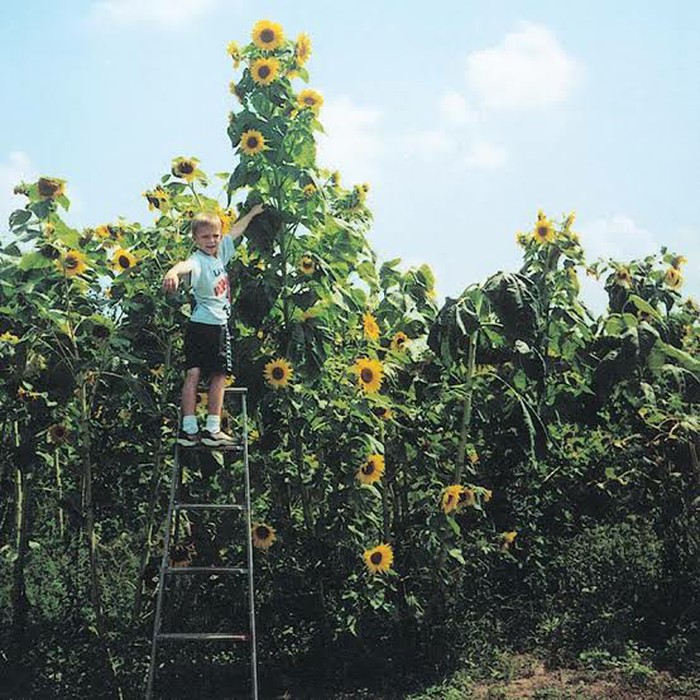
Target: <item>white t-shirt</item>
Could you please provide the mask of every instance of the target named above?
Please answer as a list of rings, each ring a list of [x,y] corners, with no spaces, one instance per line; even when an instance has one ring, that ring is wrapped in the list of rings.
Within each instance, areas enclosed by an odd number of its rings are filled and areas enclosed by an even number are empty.
[[[189,258],[192,264],[192,270],[190,280],[191,290],[194,296],[195,305],[190,317],[190,321],[212,325],[223,325],[227,323],[230,311],[230,288],[226,265],[234,255],[233,239],[229,236],[224,236],[221,240],[216,258],[197,249]]]

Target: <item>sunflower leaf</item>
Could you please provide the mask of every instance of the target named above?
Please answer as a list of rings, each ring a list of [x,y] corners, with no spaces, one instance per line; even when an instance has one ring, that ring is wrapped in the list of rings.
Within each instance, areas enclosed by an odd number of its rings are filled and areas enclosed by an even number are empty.
[[[463,565],[466,565],[466,562],[463,556],[461,549],[457,548],[453,548],[448,551],[449,555]]]

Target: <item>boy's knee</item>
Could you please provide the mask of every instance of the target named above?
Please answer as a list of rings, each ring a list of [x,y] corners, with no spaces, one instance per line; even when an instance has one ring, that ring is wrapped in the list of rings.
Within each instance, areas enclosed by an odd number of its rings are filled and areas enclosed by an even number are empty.
[[[198,383],[200,375],[200,368],[194,367],[187,369],[185,377],[185,381],[188,383]]]

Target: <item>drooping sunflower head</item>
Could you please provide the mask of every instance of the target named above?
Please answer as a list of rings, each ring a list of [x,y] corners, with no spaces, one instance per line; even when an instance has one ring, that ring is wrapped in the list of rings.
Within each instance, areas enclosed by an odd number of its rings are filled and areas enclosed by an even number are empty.
[[[65,194],[65,181],[54,178],[40,177],[37,183],[38,192],[41,198],[46,200],[55,199]]]
[[[226,48],[226,52],[231,58],[233,62],[234,69],[237,69],[239,67],[241,59],[241,54],[240,49],[236,41],[230,41]]]
[[[278,358],[267,363],[264,368],[264,377],[268,384],[275,389],[285,388],[289,384],[293,374],[293,370],[290,363],[285,358]]]
[[[554,240],[555,236],[554,228],[552,224],[543,213],[541,210],[538,214],[538,219],[532,234],[533,240],[540,245],[550,243]]]
[[[679,289],[683,283],[683,278],[679,268],[672,266],[667,269],[664,277],[664,281],[666,285],[675,290]]]
[[[357,375],[358,384],[362,391],[369,394],[376,393],[380,389],[383,379],[384,370],[381,361],[374,359],[365,357],[357,360],[353,368]]]
[[[392,338],[390,346],[392,350],[398,351],[403,350],[406,346],[409,340],[407,335],[399,330]]]
[[[309,198],[313,196],[316,191],[316,188],[314,184],[310,183],[306,185],[305,185],[303,189],[303,193],[305,197]]]
[[[52,424],[47,431],[47,439],[50,444],[57,445],[61,445],[68,441],[69,436],[69,432],[66,426],[62,424]]]
[[[84,254],[77,250],[69,250],[61,255],[56,264],[60,272],[66,276],[71,277],[82,274],[87,268]]]
[[[372,413],[378,418],[382,420],[387,421],[393,417],[393,413],[390,407],[384,406],[376,406],[372,408]]]
[[[392,566],[394,558],[392,547],[387,544],[381,544],[373,548],[364,551],[363,556],[364,561],[367,568],[372,574],[379,574],[388,572]]]
[[[576,213],[572,210],[566,217],[564,221],[564,227],[566,230],[570,230],[574,223],[576,218]]]
[[[265,523],[255,522],[252,527],[252,536],[253,544],[256,548],[265,550],[269,549],[276,540],[276,532],[273,527]]]
[[[316,265],[314,260],[310,255],[305,255],[301,257],[298,268],[304,275],[313,275],[316,269]]]
[[[462,488],[459,493],[458,500],[458,507],[473,506],[476,502],[475,494],[473,490],[468,488]]]
[[[137,261],[136,257],[129,251],[123,248],[119,248],[113,253],[111,265],[113,269],[119,272],[125,271],[131,269],[136,265]]]
[[[190,157],[180,157],[173,159],[171,171],[175,177],[183,179],[188,182],[192,182],[197,175],[198,159]]]
[[[371,340],[377,340],[380,336],[380,328],[373,314],[368,312],[363,314],[362,318],[363,330],[365,338]]]
[[[297,97],[297,102],[301,109],[311,109],[315,115],[318,115],[323,104],[323,96],[315,90],[306,88],[300,92]]]
[[[280,24],[266,20],[260,20],[254,26],[252,32],[252,39],[256,46],[264,51],[272,51],[281,46],[284,40],[284,35],[283,30]]]
[[[682,255],[674,255],[671,260],[671,266],[675,268],[680,270],[681,267],[688,262],[687,258]]]
[[[279,73],[280,65],[279,61],[275,58],[259,58],[252,62],[250,69],[251,75],[253,79],[257,84],[266,86],[272,83]]]
[[[359,468],[356,474],[356,478],[363,484],[371,484],[381,479],[382,476],[385,470],[385,460],[383,455],[379,454],[371,454]]]
[[[630,270],[626,267],[621,267],[616,270],[615,276],[615,283],[620,286],[628,288],[631,286],[632,280],[632,276]]]
[[[445,488],[442,494],[441,501],[441,506],[444,513],[448,514],[455,510],[458,507],[460,496],[463,490],[462,486],[458,484],[454,484]]]
[[[294,55],[297,65],[302,66],[307,61],[311,54],[312,46],[310,37],[305,33],[300,33],[295,41]]]
[[[518,231],[515,236],[516,243],[521,247],[526,248],[528,243],[531,239],[529,235],[521,231]]]
[[[253,156],[262,151],[266,148],[266,142],[261,132],[256,130],[251,129],[242,134],[239,146],[242,151],[247,155]]]

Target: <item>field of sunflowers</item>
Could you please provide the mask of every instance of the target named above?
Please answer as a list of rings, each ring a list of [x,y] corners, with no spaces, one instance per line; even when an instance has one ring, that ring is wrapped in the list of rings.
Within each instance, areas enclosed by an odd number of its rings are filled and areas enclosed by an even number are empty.
[[[313,47],[307,34],[290,40],[277,23],[260,21],[247,45],[228,44],[236,106],[228,116],[232,171],[210,174],[194,156],[180,156],[144,196],[155,218],[149,225],[119,220],[76,231],[64,221],[69,205],[67,182],[51,175],[16,187],[27,203],[9,217],[10,240],[0,251],[0,570],[0,697],[141,697],[148,663],[157,565],[160,556],[182,369],[181,331],[190,309],[187,294],[162,294],[162,274],[191,251],[190,220],[199,210],[218,214],[224,231],[258,202],[267,206],[246,230],[230,268],[236,386],[248,387],[260,673],[263,697],[405,697],[465,667],[489,670],[505,651],[537,651],[550,665],[630,660],[683,673],[700,672],[699,306],[683,296],[683,256],[674,250],[631,261],[586,261],[573,213],[556,218],[540,211],[515,239],[522,252],[521,269],[493,274],[440,306],[429,266],[403,270],[398,259],[379,264],[368,240],[372,222],[365,183],[344,183],[340,173],[317,167],[315,136],[322,130],[323,102],[304,66]],[[177,688],[196,687],[201,697],[246,696],[247,651],[185,648],[164,656],[159,672],[163,697],[177,697]],[[173,561],[183,566],[236,562],[245,535],[235,518],[202,516],[186,521]],[[199,585],[187,580],[173,593],[172,626],[237,624],[245,599],[235,584]],[[206,454],[184,464],[188,494],[241,499],[241,463]],[[582,274],[604,279],[610,307],[601,317],[588,310],[578,291]],[[241,432],[237,405],[224,414],[229,430]]]

